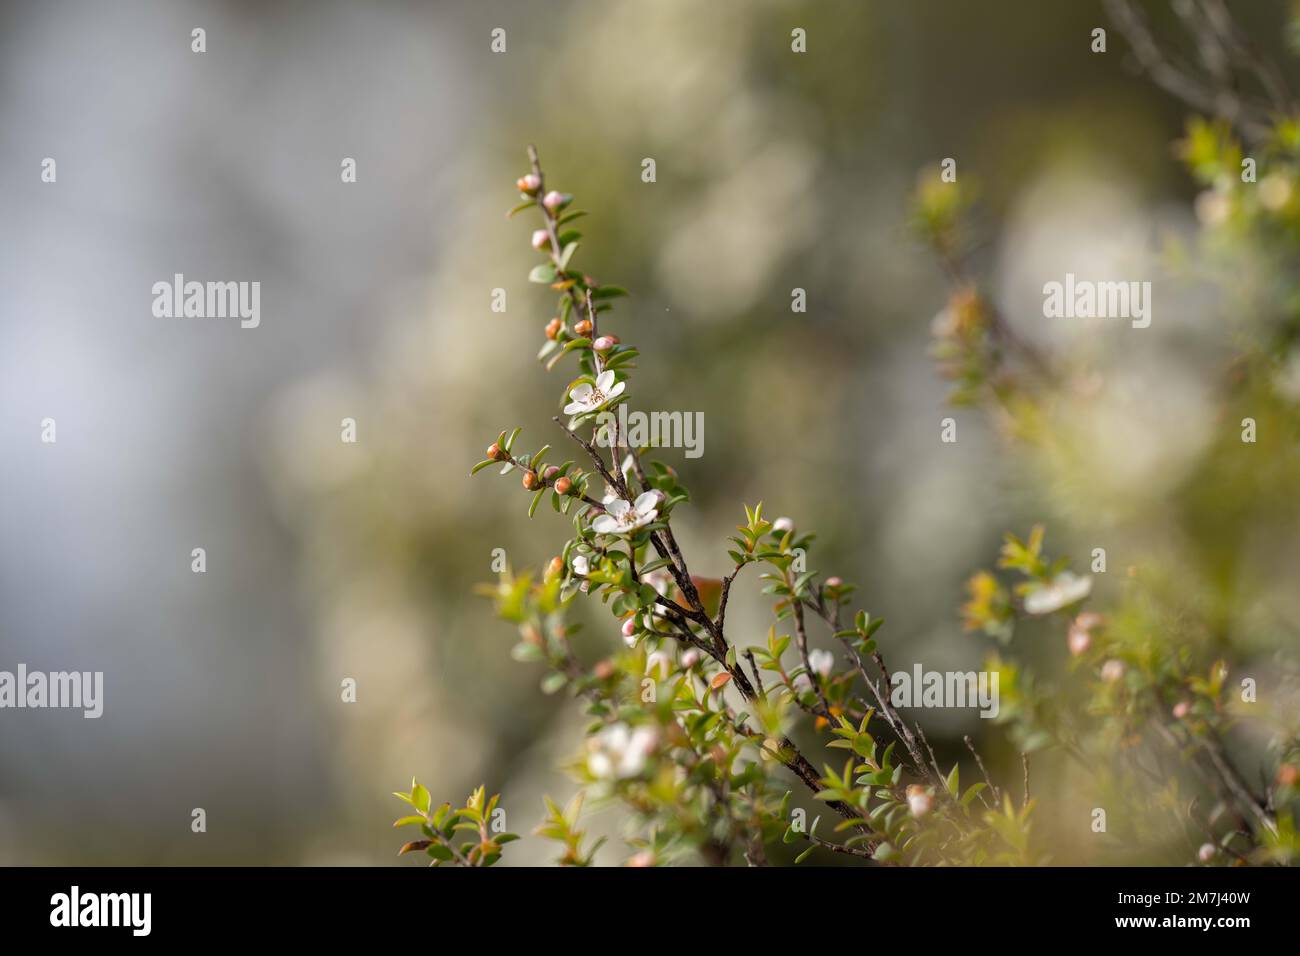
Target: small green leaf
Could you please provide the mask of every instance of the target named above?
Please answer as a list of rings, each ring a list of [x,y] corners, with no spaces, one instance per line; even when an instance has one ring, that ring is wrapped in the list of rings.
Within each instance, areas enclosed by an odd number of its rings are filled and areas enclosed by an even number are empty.
[[[419,784],[413,779],[411,793],[412,805],[423,813],[427,812],[429,808],[431,800],[430,792],[424,786]]]

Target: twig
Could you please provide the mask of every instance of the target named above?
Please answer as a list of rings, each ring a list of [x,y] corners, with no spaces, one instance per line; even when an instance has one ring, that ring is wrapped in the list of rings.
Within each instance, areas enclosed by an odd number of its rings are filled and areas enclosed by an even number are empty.
[[[986,784],[997,803],[1002,803],[1001,793],[992,780],[976,748],[970,735],[965,735],[963,739],[968,749],[971,753],[984,778]],[[987,808],[991,805],[983,798],[983,794],[979,794],[981,800]]]
[[[1021,755],[1022,759],[1023,775],[1023,786],[1022,809],[1027,806],[1030,799],[1030,787],[1029,766],[1028,753],[1022,751]]]

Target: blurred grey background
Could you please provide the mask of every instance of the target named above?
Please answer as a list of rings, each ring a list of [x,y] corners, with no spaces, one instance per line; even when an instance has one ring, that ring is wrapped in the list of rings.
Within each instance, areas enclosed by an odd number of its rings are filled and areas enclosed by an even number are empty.
[[[936,441],[946,390],[927,356],[930,321],[947,299],[941,272],[908,231],[908,199],[920,169],[950,155],[982,185],[980,265],[1033,320],[1042,274],[1089,256],[1151,256],[1155,224],[1183,229],[1190,189],[1169,155],[1184,111],[1127,69],[1117,33],[1106,57],[1089,53],[1089,30],[1106,22],[1094,3],[682,1],[513,3],[5,2],[0,19],[0,668],[104,670],[105,717],[58,711],[0,711],[0,863],[395,863],[393,791],[417,774],[441,799],[459,799],[481,780],[503,794],[512,829],[527,833],[541,817],[540,794],[572,789],[554,765],[575,749],[580,722],[571,703],[540,695],[535,672],[508,659],[512,635],[470,591],[501,546],[517,568],[541,563],[563,542],[565,526],[545,509],[530,523],[514,483],[467,473],[499,429],[522,423],[530,448],[556,439],[548,420],[564,381],[533,363],[551,299],[527,281],[529,224],[504,219],[529,141],[538,145],[551,182],[589,210],[582,259],[591,273],[634,290],[614,321],[643,351],[636,391],[647,406],[705,411],[705,457],[676,463],[696,496],[679,533],[697,574],[726,571],[724,541],[746,500],[822,532],[812,565],[860,583],[894,666],[976,667],[985,648],[957,623],[965,576],[990,562],[1000,535],[1059,509],[1018,478],[979,414],[959,411],[959,445]],[[262,326],[242,331],[235,320],[154,318],[150,287],[179,271],[191,279],[261,281]],[[1146,376],[1156,414],[1200,400],[1193,377]],[[767,631],[757,577],[739,587],[731,616],[739,633]],[[1242,15],[1265,38],[1281,6],[1261,2]],[[1181,449],[1169,448],[1134,478],[1162,474]],[[983,727],[956,716],[941,747]],[[527,839],[514,861],[539,862],[551,851]],[[1086,555],[1089,542],[1055,538],[1053,552]],[[358,420],[358,444],[338,441],[343,416]],[[790,53],[791,28],[808,30],[808,54]],[[789,312],[794,286],[808,290],[807,315]],[[492,288],[508,289],[507,314],[489,311]],[[207,810],[208,833],[190,833],[192,808]],[[358,182],[340,183],[342,158],[357,159]],[[493,27],[507,29],[507,53],[488,50]],[[39,442],[44,417],[57,419],[57,444]],[[358,703],[340,702],[344,677],[358,680]],[[40,181],[42,158],[57,159],[57,184]],[[193,547],[207,549],[207,573],[190,572]],[[645,156],[657,159],[658,183],[639,180]],[[191,53],[191,28],[206,29],[207,52]]]

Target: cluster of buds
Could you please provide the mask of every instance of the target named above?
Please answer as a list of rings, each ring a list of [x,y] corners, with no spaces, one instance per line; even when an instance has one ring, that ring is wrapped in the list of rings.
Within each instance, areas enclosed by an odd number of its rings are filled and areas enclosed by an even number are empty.
[[[558,466],[552,465],[545,467],[540,473],[534,469],[526,467],[515,460],[511,454],[494,442],[486,449],[486,457],[492,461],[507,462],[514,464],[522,470],[521,484],[525,490],[534,491],[552,486],[558,494],[565,496],[577,493],[573,477],[561,474]]]

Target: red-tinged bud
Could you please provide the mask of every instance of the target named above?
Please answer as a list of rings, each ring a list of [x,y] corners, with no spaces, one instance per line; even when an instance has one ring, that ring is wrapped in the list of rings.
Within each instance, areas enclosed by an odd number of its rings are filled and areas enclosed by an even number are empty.
[[[534,646],[539,646],[543,643],[541,634],[534,625],[528,624],[522,631],[522,637],[525,642]]]
[[[552,190],[546,194],[541,203],[549,212],[554,213],[568,205],[572,200],[572,196]]]
[[[1177,720],[1184,720],[1190,714],[1191,706],[1189,702],[1184,700],[1177,703],[1172,709],[1172,715]]]
[[[642,850],[632,856],[627,862],[626,866],[636,868],[648,868],[655,866],[655,856],[653,852],[649,850]]]
[[[1072,626],[1068,633],[1068,645],[1069,651],[1072,656],[1079,656],[1087,652],[1091,645],[1091,636],[1089,632],[1076,626]]]
[[[516,184],[521,194],[531,197],[536,195],[541,186],[541,178],[536,174],[530,173],[518,179]]]
[[[629,617],[623,624],[621,630],[624,637],[631,637],[635,634],[637,629],[635,617]]]
[[[1283,764],[1279,766],[1276,776],[1276,780],[1279,785],[1285,787],[1294,787],[1300,779],[1300,771],[1293,764]]]
[[[548,482],[555,478],[559,471],[559,467],[552,465],[545,468],[543,472],[543,479]]]
[[[841,578],[837,576],[831,576],[826,579],[825,583],[825,587],[829,589],[839,588],[844,584]]]
[[[557,317],[550,320],[545,329],[545,334],[548,339],[552,340],[556,339],[562,326],[561,320]]]
[[[594,340],[591,347],[598,352],[604,352],[609,350],[619,343],[619,339],[615,336],[611,335],[602,335]]]
[[[567,495],[571,493],[572,489],[572,482],[568,477],[562,476],[555,481],[554,490],[561,495]]]
[[[533,231],[531,242],[533,248],[539,251],[544,251],[548,249],[550,245],[550,236],[547,230],[543,229]]]
[[[584,337],[590,334],[592,330],[592,322],[588,319],[580,319],[574,326],[574,332],[578,335]]]
[[[933,799],[924,787],[916,785],[910,785],[907,789],[907,800],[910,811],[913,817],[918,819],[929,813],[933,804]]]
[[[536,473],[532,471],[526,471],[522,477],[522,485],[527,490],[534,490],[539,486],[540,482]]]
[[[500,448],[498,444],[494,443],[487,448],[487,457],[492,460],[499,461],[504,461],[508,459],[508,454]]]
[[[600,680],[607,680],[614,676],[616,671],[614,665],[608,660],[602,660],[597,663],[593,669],[594,676]]]
[[[557,556],[548,561],[544,574],[545,580],[549,581],[553,579],[563,571],[564,565],[562,559]]]
[[[1198,860],[1203,863],[1208,863],[1213,860],[1217,853],[1217,849],[1213,843],[1205,843],[1198,849]]]

